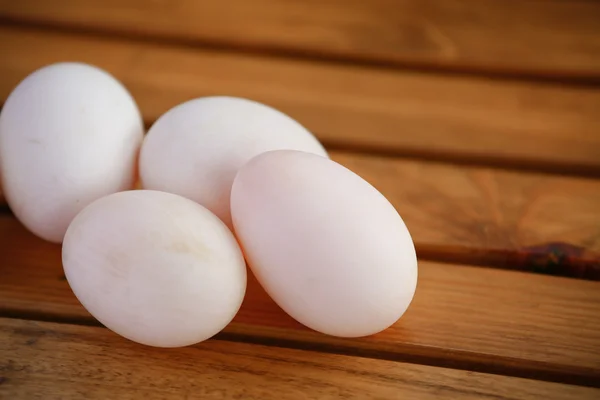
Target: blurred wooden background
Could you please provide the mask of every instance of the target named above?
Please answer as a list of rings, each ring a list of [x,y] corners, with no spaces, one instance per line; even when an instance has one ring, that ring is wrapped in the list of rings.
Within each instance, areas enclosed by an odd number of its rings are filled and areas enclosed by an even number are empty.
[[[233,323],[214,340],[184,349],[158,350],[129,343],[103,328],[80,306],[63,278],[59,246],[48,244],[25,232],[5,205],[0,214],[0,398],[74,399],[79,398],[316,398],[463,398],[600,399],[600,21],[600,3],[588,0],[368,0],[255,0],[196,1],[192,0],[0,0],[0,103],[29,72],[57,61],[82,61],[104,68],[123,82],[136,98],[148,126],[172,106],[195,97],[218,94],[248,97],[283,110],[316,134],[337,161],[358,172],[392,201],[412,232],[421,261],[418,292],[408,313],[391,329],[369,338],[345,340],[310,332],[283,313],[251,278],[245,304]]]

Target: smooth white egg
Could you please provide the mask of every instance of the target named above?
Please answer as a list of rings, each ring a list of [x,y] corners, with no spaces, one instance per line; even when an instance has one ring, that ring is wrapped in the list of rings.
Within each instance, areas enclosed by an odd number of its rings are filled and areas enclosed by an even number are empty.
[[[417,286],[417,261],[414,245],[406,225],[389,201],[371,185],[354,173],[334,161],[309,153],[287,150],[266,152],[254,158],[240,169],[234,181],[231,196],[231,208],[235,231],[251,268],[261,284],[277,304],[300,323],[320,332],[341,337],[356,337],[369,335],[382,331],[397,321],[409,307]]]
[[[176,195],[155,191],[135,190],[113,194],[95,201],[76,216],[65,235],[62,257],[67,280],[76,296],[86,309],[105,326],[128,339],[147,345],[161,347],[176,347],[189,345],[205,340],[222,330],[235,316],[242,302],[246,287],[246,267],[242,253],[231,231],[211,212],[194,202]]]
[[[160,117],[150,129],[143,143],[140,158],[140,176],[143,188],[165,191],[181,195],[202,204],[231,226],[230,206],[229,206],[231,186],[238,169],[251,158],[265,151],[281,149],[295,149],[327,156],[325,149],[312,134],[297,122],[279,111],[258,102],[235,97],[206,97],[192,100],[175,107]]]
[[[130,188],[135,181],[137,156],[143,137],[143,125],[140,113],[131,95],[117,80],[103,70],[82,63],[58,63],[41,68],[27,77],[11,92],[0,114],[0,168],[2,175],[4,196],[18,219],[35,234],[49,241],[60,242],[74,216],[89,203],[105,195]]]

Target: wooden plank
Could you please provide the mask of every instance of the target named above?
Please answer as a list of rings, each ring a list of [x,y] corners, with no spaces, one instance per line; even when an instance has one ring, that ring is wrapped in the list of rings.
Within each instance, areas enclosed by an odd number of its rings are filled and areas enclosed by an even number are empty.
[[[596,280],[600,280],[600,185],[597,180],[528,173],[522,173],[445,164],[368,156],[336,151],[331,151],[332,157],[369,181],[389,199],[405,220],[416,244],[419,256],[426,259],[491,266]]]
[[[29,73],[45,64],[67,60],[78,60],[102,66],[123,81],[136,98],[147,121],[151,122],[171,107],[188,99],[205,95],[224,94],[248,97],[275,106],[303,123],[329,146],[481,162],[505,164],[600,175],[600,116],[597,112],[600,101],[600,90],[524,82],[511,82],[383,70],[199,50],[184,47],[178,48],[131,41],[113,41],[109,39],[66,35],[52,32],[0,27],[0,99],[5,99],[12,88]]]
[[[85,393],[85,398],[96,399],[116,398],[123,399],[207,398],[224,399],[238,398],[251,399],[365,399],[369,398],[386,399],[406,398],[423,400],[444,398],[463,399],[493,398],[498,399],[591,399],[600,397],[600,390],[590,388],[387,361],[212,340],[192,347],[165,350],[142,346],[117,338],[106,329],[7,319],[0,319],[0,396],[8,398],[80,399]]]
[[[431,263],[421,261],[418,288],[414,301],[405,316],[391,328],[377,335],[360,339],[343,339],[326,336],[309,330],[293,320],[274,303],[251,275],[243,306],[233,322],[225,331],[225,337],[260,343],[277,343],[284,346],[318,349],[387,359],[431,364],[595,386],[600,386],[600,305],[600,283],[475,267]],[[94,321],[73,295],[63,275],[60,256],[60,247],[35,238],[9,216],[0,216],[0,263],[2,274],[0,281],[0,315],[88,324]]]
[[[363,61],[402,66],[433,67],[460,70],[569,77],[598,77],[600,73],[600,4],[591,1],[531,0],[506,3],[494,0],[467,0],[447,2],[433,0],[309,1],[260,0],[249,3],[243,0],[231,0],[216,2],[203,2],[192,0],[167,1],[119,0],[61,0],[49,2],[44,0],[0,1],[0,16],[10,20],[57,25],[154,38],[166,38],[195,43],[355,61]]]

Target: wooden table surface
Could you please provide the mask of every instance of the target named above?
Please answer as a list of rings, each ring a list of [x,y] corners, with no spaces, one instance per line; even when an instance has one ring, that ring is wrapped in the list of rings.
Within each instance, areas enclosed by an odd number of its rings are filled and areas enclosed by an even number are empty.
[[[82,61],[105,68],[124,83],[138,101],[147,126],[172,106],[194,97],[222,94],[252,98],[283,110],[315,133],[330,151],[333,159],[351,168],[378,188],[396,207],[412,232],[420,261],[416,298],[404,317],[388,330],[368,338],[342,339],[321,335],[300,325],[275,305],[251,275],[244,306],[231,324],[214,338],[198,345],[176,349],[154,349],[130,342],[103,328],[76,300],[63,275],[59,247],[36,238],[20,225],[4,202],[0,207],[0,399],[416,399],[600,399],[600,3],[586,0],[527,0],[512,2],[493,0],[253,0],[198,1],[194,0],[0,0],[0,103],[17,83],[33,70],[57,61]]]

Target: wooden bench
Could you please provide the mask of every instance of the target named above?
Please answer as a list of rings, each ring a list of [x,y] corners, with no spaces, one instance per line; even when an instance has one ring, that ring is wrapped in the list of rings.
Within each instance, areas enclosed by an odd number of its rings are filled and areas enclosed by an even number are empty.
[[[279,309],[251,276],[245,303],[233,322],[212,340],[181,349],[155,349],[132,343],[103,328],[76,300],[63,275],[59,246],[42,241],[26,231],[3,204],[0,208],[0,399],[190,399],[194,398],[291,399],[377,398],[382,399],[600,399],[600,3],[582,0],[533,0],[514,2],[483,0],[258,1],[132,0],[0,0],[0,103],[29,72],[53,62],[76,60],[103,67],[123,82],[137,99],[147,125],[172,106],[194,97],[223,94],[246,97],[272,105],[298,120],[322,140],[335,160],[359,173],[388,197],[406,221],[415,241],[420,261],[418,292],[407,314],[391,328],[375,336],[358,339],[340,339],[319,334],[300,325]]]

